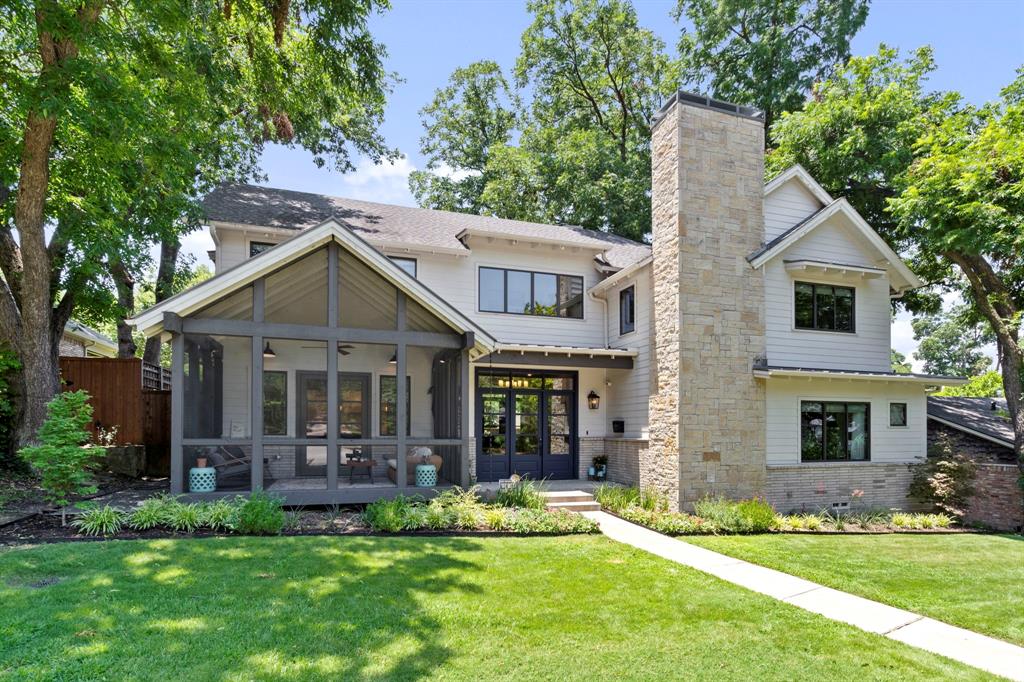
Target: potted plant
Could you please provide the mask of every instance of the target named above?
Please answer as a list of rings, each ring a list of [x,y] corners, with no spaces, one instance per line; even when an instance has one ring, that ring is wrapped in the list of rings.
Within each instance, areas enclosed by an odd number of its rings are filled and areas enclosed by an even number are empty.
[[[598,480],[602,480],[606,477],[607,469],[607,456],[603,455],[599,455],[594,457],[592,461],[593,466],[589,469]]]

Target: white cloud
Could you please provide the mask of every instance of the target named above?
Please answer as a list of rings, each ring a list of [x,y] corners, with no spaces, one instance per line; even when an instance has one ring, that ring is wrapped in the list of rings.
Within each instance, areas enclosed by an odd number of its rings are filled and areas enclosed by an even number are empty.
[[[406,156],[404,156],[392,162],[377,164],[365,159],[358,162],[355,171],[338,177],[339,190],[337,194],[348,198],[407,206],[416,206],[415,201],[409,189],[408,182],[409,174],[416,169]]]

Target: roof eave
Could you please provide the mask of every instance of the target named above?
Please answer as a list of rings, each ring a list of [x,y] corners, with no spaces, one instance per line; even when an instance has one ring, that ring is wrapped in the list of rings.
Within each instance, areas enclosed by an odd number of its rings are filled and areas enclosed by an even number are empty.
[[[826,370],[787,368],[755,367],[753,371],[754,376],[760,378],[819,378],[835,380],[853,380],[880,381],[904,383],[916,383],[935,386],[959,386],[967,383],[969,379],[962,377],[952,377],[931,375],[866,373],[840,370]]]

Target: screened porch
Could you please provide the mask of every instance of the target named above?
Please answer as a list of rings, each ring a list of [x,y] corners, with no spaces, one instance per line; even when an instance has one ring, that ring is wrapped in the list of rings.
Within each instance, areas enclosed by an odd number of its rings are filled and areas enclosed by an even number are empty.
[[[468,482],[467,446],[468,350],[473,344],[473,333],[455,329],[399,286],[408,275],[378,254],[368,260],[335,241],[278,267],[184,316],[165,314],[164,329],[172,333],[172,491],[207,497],[232,495],[261,489],[281,494],[291,503],[364,502],[405,491],[429,494],[437,488]],[[274,249],[256,257],[273,262]]]

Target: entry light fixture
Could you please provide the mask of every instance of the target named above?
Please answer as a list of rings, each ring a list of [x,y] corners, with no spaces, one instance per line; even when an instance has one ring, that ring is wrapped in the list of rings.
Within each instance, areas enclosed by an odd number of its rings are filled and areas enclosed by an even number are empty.
[[[587,396],[587,402],[589,409],[594,410],[599,409],[600,403],[600,396],[592,389]]]
[[[389,364],[397,364],[397,358],[396,354],[394,354],[388,359]]]
[[[272,358],[276,357],[276,353],[271,347],[268,340],[263,350],[263,358]]]

